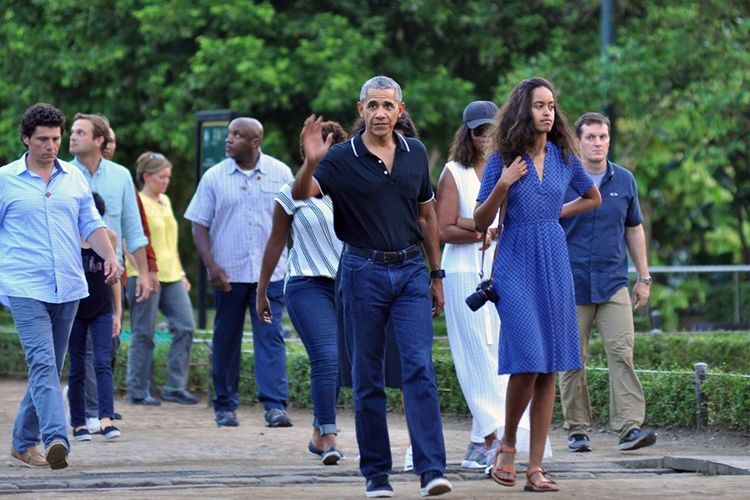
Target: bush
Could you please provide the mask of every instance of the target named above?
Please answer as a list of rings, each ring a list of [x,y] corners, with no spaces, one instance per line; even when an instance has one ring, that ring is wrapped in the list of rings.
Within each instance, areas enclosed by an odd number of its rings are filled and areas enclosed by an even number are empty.
[[[641,368],[657,368],[661,366],[681,367],[680,371],[691,370],[695,359],[709,362],[710,371],[702,390],[708,399],[708,425],[728,430],[750,432],[750,378],[727,373],[714,368],[723,356],[729,361],[723,365],[747,366],[741,358],[747,351],[748,333],[738,334],[693,334],[650,336],[638,336],[637,341],[637,365]],[[694,427],[696,422],[696,406],[692,373],[676,373],[658,372],[639,374],[646,398],[646,425],[662,427]],[[458,383],[450,352],[438,341],[434,354],[434,361],[440,395],[441,409],[445,414],[469,415],[468,409]],[[287,361],[290,403],[301,408],[311,408],[308,355],[299,343],[287,343]],[[594,420],[601,425],[609,425],[609,374],[603,367],[600,341],[592,341],[592,359],[588,366],[588,376]],[[26,378],[26,363],[15,332],[0,331],[0,377]],[[209,344],[200,339],[194,343],[188,388],[192,391],[206,394],[210,388]],[[256,391],[252,349],[244,349],[242,355],[242,372],[239,391],[243,402],[256,401]],[[155,393],[166,381],[166,362],[169,344],[161,342],[156,345],[154,357],[154,381]],[[128,344],[124,342],[119,351],[115,373],[115,388],[121,395],[125,393],[125,378]],[[386,389],[389,411],[401,411],[402,407],[399,390]],[[342,388],[339,400],[339,406],[352,407],[351,389]],[[558,396],[555,407],[555,421],[561,422],[562,414]]]
[[[695,362],[706,362],[712,370],[717,369],[737,373],[750,373],[750,357],[746,355],[750,347],[750,332],[712,332],[710,333],[679,333],[654,335],[646,334],[636,334],[634,359],[635,365],[640,368],[658,368],[692,370]],[[600,337],[594,337],[590,343],[590,361],[598,366],[606,366],[606,358]]]

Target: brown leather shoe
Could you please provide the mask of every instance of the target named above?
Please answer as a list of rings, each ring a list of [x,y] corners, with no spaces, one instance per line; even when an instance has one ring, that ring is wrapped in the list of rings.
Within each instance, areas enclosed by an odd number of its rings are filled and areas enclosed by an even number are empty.
[[[47,448],[45,458],[51,469],[62,469],[68,466],[67,458],[68,456],[68,451],[67,447],[63,441],[59,439],[55,439]]]
[[[23,454],[14,448],[11,448],[11,456],[15,462],[26,467],[48,467],[49,465],[44,456],[39,446],[31,446]]]

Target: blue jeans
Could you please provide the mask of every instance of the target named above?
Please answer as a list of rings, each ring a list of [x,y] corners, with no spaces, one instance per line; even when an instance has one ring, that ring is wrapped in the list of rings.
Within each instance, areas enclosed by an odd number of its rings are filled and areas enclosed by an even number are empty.
[[[113,374],[111,364],[112,332],[112,313],[101,314],[90,320],[75,319],[73,325],[69,341],[70,366],[68,383],[70,388],[68,393],[72,428],[85,425],[86,413],[85,402],[86,360],[87,338],[90,338],[93,349],[93,358],[96,381],[98,408],[98,418],[114,418],[113,399]]]
[[[268,295],[274,320],[270,325],[260,322],[255,309],[256,299],[257,283],[231,283],[231,291],[225,292],[214,291],[216,311],[212,344],[212,378],[216,396],[213,401],[214,411],[236,410],[239,403],[239,380],[243,330],[246,311],[250,309],[253,337],[255,374],[258,400],[262,402],[266,410],[276,408],[285,409],[288,397],[288,385],[286,369],[286,353],[281,324],[281,319],[283,308],[283,280],[269,282]]]
[[[172,338],[167,361],[167,380],[164,388],[168,390],[186,390],[194,330],[193,312],[189,296],[181,281],[171,282],[161,282],[159,291],[150,295],[148,299],[138,304],[135,299],[136,278],[131,276],[128,280],[127,295],[131,310],[132,336],[128,354],[126,382],[129,398],[143,399],[153,394],[150,387],[157,315],[160,309],[167,319]]]
[[[385,324],[390,321],[394,330],[400,355],[405,414],[413,449],[414,471],[418,475],[428,471],[445,471],[445,452],[440,410],[432,356],[433,335],[431,311],[432,307],[428,276],[423,257],[419,255],[397,264],[383,264],[345,252],[341,262],[341,288],[345,325],[350,330],[352,340],[354,400],[356,432],[360,453],[360,471],[366,479],[390,474],[392,463],[386,420],[386,398],[384,386]]]
[[[319,428],[321,435],[336,434],[336,408],[338,392],[338,384],[337,321],[335,299],[335,283],[333,279],[322,277],[294,277],[289,279],[286,285],[286,295],[287,309],[292,322],[307,351],[310,363],[311,394],[314,408],[314,426]]]
[[[15,449],[22,453],[42,441],[46,447],[54,440],[62,440],[69,450],[70,446],[67,436],[66,419],[60,381],[72,325],[78,306],[78,300],[57,304],[48,303],[29,298],[9,297],[10,307],[19,339],[28,364],[28,385],[20,404],[13,428],[12,444]]]

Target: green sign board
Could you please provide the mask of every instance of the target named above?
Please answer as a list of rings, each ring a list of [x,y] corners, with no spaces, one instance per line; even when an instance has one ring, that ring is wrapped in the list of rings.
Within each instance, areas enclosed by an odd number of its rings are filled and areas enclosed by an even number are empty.
[[[227,136],[227,128],[230,121],[208,121],[200,123],[200,135],[201,139],[200,156],[200,163],[201,173],[205,172],[207,169],[225,159],[225,143]]]

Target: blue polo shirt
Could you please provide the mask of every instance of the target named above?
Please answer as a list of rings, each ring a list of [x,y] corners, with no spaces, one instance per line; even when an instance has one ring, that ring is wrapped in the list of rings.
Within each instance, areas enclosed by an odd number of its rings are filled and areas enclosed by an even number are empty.
[[[389,174],[381,159],[371,153],[365,146],[359,134],[350,140],[333,146],[314,171],[314,178],[323,193],[332,197],[334,213],[334,229],[339,239],[352,246],[383,251],[402,250],[423,240],[418,221],[419,205],[432,201],[434,197],[430,180],[428,156],[424,145],[418,140],[394,133],[396,148],[393,166]]]
[[[597,304],[607,302],[616,291],[628,285],[627,270],[627,247],[625,237],[625,228],[637,226],[642,223],[643,219],[639,205],[636,182],[632,173],[626,169],[612,162],[608,162],[607,170],[599,187],[602,198],[602,203],[599,208],[574,217],[562,218],[560,222],[566,234],[571,267],[575,285],[576,305]],[[565,202],[571,201],[580,196],[569,187],[565,196]]]

